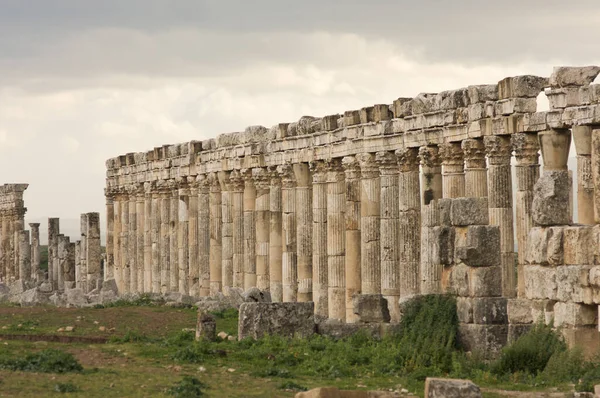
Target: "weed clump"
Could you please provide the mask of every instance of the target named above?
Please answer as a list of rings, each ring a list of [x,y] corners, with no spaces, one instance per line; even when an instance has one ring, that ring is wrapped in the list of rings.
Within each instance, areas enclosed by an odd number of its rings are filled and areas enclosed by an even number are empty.
[[[292,381],[287,381],[283,383],[281,383],[278,387],[278,389],[283,390],[297,392],[307,391],[309,389]]]
[[[55,392],[62,393],[70,393],[77,392],[79,391],[78,387],[70,383],[59,383],[55,385],[54,390]]]
[[[158,299],[147,293],[138,295],[132,298],[121,298],[117,300],[110,303],[104,304],[98,304],[93,307],[97,309],[120,307],[152,307],[159,306],[164,304],[164,299]]]
[[[120,337],[115,336],[110,339],[111,343],[119,344],[128,343],[142,343],[151,342],[154,340],[143,333],[133,330],[127,330],[124,336]]]
[[[24,358],[0,358],[0,369],[6,370],[45,373],[62,373],[81,372],[83,368],[72,354],[54,349],[48,349],[28,355]]]
[[[203,389],[207,388],[206,384],[202,383],[201,381],[194,377],[185,375],[182,380],[177,383],[172,387],[168,389],[167,393],[172,396],[179,398],[192,398],[205,396]]]

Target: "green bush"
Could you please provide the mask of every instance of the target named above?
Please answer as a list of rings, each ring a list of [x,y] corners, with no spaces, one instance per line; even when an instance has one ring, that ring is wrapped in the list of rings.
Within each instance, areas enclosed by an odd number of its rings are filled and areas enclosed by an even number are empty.
[[[584,357],[583,352],[579,347],[574,349],[555,352],[549,360],[544,370],[540,376],[541,379],[551,383],[569,382],[576,383],[586,372],[590,366],[590,362],[587,362]]]
[[[144,334],[134,330],[128,330],[123,337],[118,337],[116,336],[111,338],[109,342],[117,344],[128,343],[137,343],[150,342],[154,340],[145,334]]]
[[[70,383],[59,383],[55,385],[54,390],[55,392],[62,393],[69,393],[78,392],[79,390],[76,386]]]
[[[209,342],[202,340],[204,341],[194,341],[193,343],[183,346],[179,348],[173,353],[172,357],[175,361],[187,363],[203,363],[209,358],[215,355],[217,353],[211,349]]]
[[[581,378],[579,382],[576,386],[576,391],[583,392],[594,392],[594,386],[600,384],[600,367],[598,363],[593,364]]]
[[[549,362],[552,356],[563,352],[567,350],[566,344],[560,335],[549,326],[539,323],[534,326],[529,332],[522,336],[512,344],[503,349],[500,358],[492,365],[492,372],[497,375],[510,374],[517,372],[524,372],[533,375],[537,375],[545,369]]]
[[[298,392],[306,391],[309,389],[292,381],[286,381],[278,386],[278,389],[291,391]]]
[[[190,398],[201,397],[205,395],[203,391],[207,386],[195,377],[185,375],[182,380],[177,383],[167,391],[169,395],[180,398]]]
[[[45,349],[47,350],[27,355],[24,359],[6,358],[0,358],[0,369],[16,371],[36,372],[45,373],[60,373],[79,372],[84,369],[73,356],[72,354],[54,349]]]

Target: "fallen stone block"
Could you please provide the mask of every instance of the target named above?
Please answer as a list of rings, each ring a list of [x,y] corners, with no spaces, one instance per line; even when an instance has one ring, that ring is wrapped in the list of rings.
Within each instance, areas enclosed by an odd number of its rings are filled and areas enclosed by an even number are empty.
[[[72,289],[65,290],[66,304],[69,306],[82,307],[88,304],[88,302],[82,289],[80,288],[76,288]]]
[[[299,303],[296,302],[292,303],[245,303],[240,306],[240,310],[238,326],[238,338],[241,340],[248,337],[258,339],[266,335],[278,335],[288,337],[293,337],[295,336],[303,338],[313,335],[315,331],[314,306],[314,302]]]
[[[243,298],[244,302],[249,302],[268,303],[272,302],[271,298],[270,293],[266,291],[262,291],[256,287],[252,287],[243,293]]]
[[[215,318],[211,315],[201,311],[199,311],[198,315],[196,331],[195,337],[196,341],[204,340],[211,341],[216,340],[216,323]]]
[[[30,306],[48,304],[50,301],[48,295],[42,293],[36,288],[23,292],[20,296],[20,304],[24,306]]]
[[[482,394],[479,387],[469,380],[448,379],[436,378],[427,378],[426,381],[424,398],[481,398]]]
[[[567,170],[545,170],[534,186],[534,195],[532,205],[532,216],[535,224],[541,226],[567,225],[571,224],[572,220],[569,203],[570,199],[570,193],[572,182]]]
[[[41,283],[38,288],[40,292],[49,293],[51,293],[53,290],[52,284],[49,282],[45,281]]]
[[[450,220],[452,226],[488,225],[489,221],[488,202],[487,198],[458,198],[451,200]]]
[[[552,74],[549,79],[550,86],[555,87],[584,86],[591,84],[600,72],[600,67],[596,66],[587,66],[585,67],[555,67]]]
[[[365,294],[358,294],[353,296],[353,313],[358,316],[359,322],[366,323],[375,323],[388,322],[391,320],[387,300],[381,295],[373,294],[369,295]]]
[[[322,388],[317,388],[304,392],[297,393],[294,398],[398,398],[402,396],[399,392],[377,391],[370,391],[348,390],[340,390],[335,387],[324,387]]]
[[[455,262],[461,262],[471,267],[479,267],[496,266],[501,264],[500,241],[500,231],[498,226],[492,225],[479,225],[459,228],[456,228],[455,237]]]

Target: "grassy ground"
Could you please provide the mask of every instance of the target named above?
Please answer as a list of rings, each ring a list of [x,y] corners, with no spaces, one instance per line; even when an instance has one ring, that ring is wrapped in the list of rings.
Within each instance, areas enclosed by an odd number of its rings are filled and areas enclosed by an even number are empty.
[[[336,386],[351,389],[374,389],[405,388],[422,396],[424,375],[401,376],[390,364],[396,347],[385,347],[386,342],[376,342],[360,336],[350,341],[337,343],[321,338],[304,341],[289,341],[272,338],[259,343],[230,341],[197,344],[191,341],[193,334],[182,330],[196,327],[196,310],[146,306],[119,306],[110,308],[62,309],[51,307],[24,308],[5,305],[0,307],[0,369],[4,358],[23,358],[29,354],[53,348],[71,353],[84,368],[83,372],[58,374],[0,370],[0,397],[55,396],[65,395],[56,390],[73,389],[78,391],[65,394],[74,397],[107,397],[187,396],[169,394],[170,389],[189,374],[205,385],[200,389],[209,397],[292,397],[298,389],[308,389],[321,386]],[[482,370],[474,381],[491,390],[485,396],[500,396],[498,389],[550,391],[571,389],[568,385],[556,386],[552,389],[540,385],[531,387],[531,379],[499,379]],[[52,335],[66,335],[109,338],[108,344],[92,344],[31,342],[6,339],[7,335],[17,334]],[[217,315],[217,330],[237,335],[237,318],[234,311]],[[73,332],[57,332],[68,326],[76,327]]]

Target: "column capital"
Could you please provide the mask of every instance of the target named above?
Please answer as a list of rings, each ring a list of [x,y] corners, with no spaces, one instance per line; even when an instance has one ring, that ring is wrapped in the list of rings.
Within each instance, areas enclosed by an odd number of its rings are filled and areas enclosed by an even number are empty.
[[[514,151],[517,165],[521,166],[532,165],[539,165],[539,150],[540,148],[537,133],[516,133],[511,136],[511,144]]]
[[[467,169],[486,169],[486,158],[485,146],[482,138],[470,138],[462,141],[461,148],[463,152],[463,156],[465,161],[465,165]]]
[[[464,155],[460,143],[448,142],[439,145],[439,155],[444,166],[464,166]]]
[[[200,174],[196,177],[196,181],[198,185],[199,192],[204,193],[208,193],[210,185],[209,177],[205,174]]]
[[[379,175],[379,169],[378,165],[375,160],[375,155],[367,152],[356,154],[356,158],[359,163],[361,170],[361,178],[364,179],[377,178]]]
[[[312,173],[313,180],[313,184],[326,183],[327,175],[327,168],[324,161],[318,160],[316,161],[312,161],[309,163],[309,167]]]
[[[219,171],[217,174],[221,188],[221,190],[226,192],[232,189],[230,177],[231,172],[229,171]]]
[[[265,168],[262,167],[252,168],[252,180],[253,180],[258,193],[265,193],[269,191],[270,187],[270,178],[269,174]]]
[[[294,188],[296,185],[296,181],[294,172],[292,166],[289,164],[284,164],[276,167],[276,173],[280,180],[282,184],[283,188]]]
[[[235,169],[231,171],[229,178],[229,179],[232,186],[232,190],[235,192],[243,192],[245,183],[245,179],[240,170],[236,169]]]
[[[375,154],[375,161],[379,167],[379,171],[381,175],[394,175],[399,173],[397,157],[394,152],[388,151],[380,151]]]
[[[215,193],[220,192],[221,188],[217,173],[213,172],[212,172],[208,174],[208,183],[210,188],[210,192]]]
[[[342,164],[342,158],[333,158],[326,161],[327,173],[327,182],[334,182],[343,181],[345,177],[344,170]]]
[[[402,148],[395,151],[395,153],[400,172],[419,171],[419,157],[417,148]]]
[[[342,159],[342,165],[344,169],[347,180],[356,180],[360,179],[361,172],[360,171],[360,166],[355,156],[347,156]]]
[[[423,146],[419,148],[418,155],[420,162],[423,167],[427,167],[431,168],[440,167],[441,165],[441,161],[439,153],[439,148],[436,146]]]
[[[510,162],[512,154],[512,149],[510,140],[509,136],[487,136],[483,138],[490,166],[491,165],[510,165]]]

